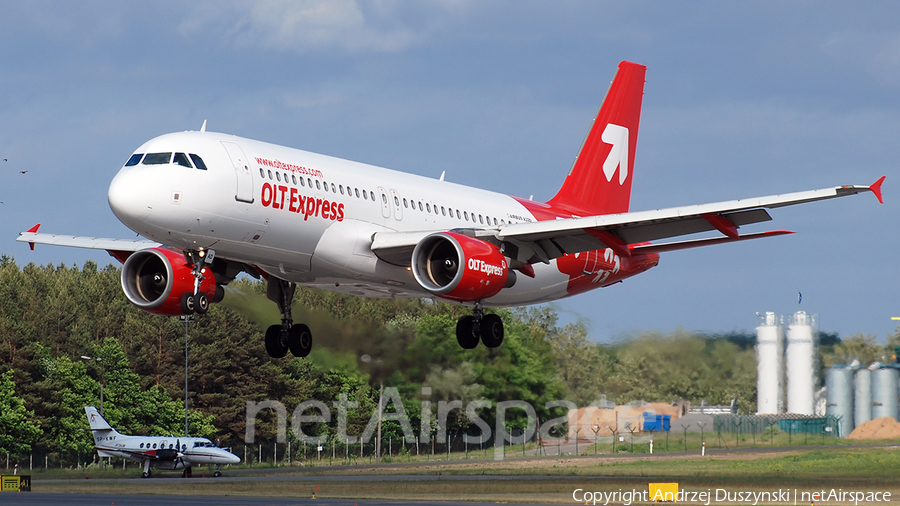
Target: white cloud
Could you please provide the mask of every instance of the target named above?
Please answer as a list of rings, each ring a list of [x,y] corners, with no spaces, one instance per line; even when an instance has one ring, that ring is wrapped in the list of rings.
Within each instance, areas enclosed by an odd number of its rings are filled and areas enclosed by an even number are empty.
[[[216,2],[195,5],[193,17],[184,21],[179,30],[182,35],[191,35],[199,31],[221,34],[239,47],[247,46],[305,53],[336,48],[352,53],[377,53],[401,51],[415,44],[419,38],[415,31],[404,25],[393,2],[377,2],[362,4],[354,0],[264,0],[256,2],[235,2],[230,5]]]

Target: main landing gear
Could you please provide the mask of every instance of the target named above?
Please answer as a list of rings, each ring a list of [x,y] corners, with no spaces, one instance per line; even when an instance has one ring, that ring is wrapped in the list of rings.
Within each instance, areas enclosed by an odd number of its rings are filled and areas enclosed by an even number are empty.
[[[193,293],[187,292],[181,295],[180,304],[183,313],[187,315],[195,313],[200,314],[206,314],[209,308],[210,301],[206,293],[199,291],[201,283],[206,279],[202,272],[203,268],[205,252],[194,250],[184,250],[184,255],[186,262],[192,266],[191,274],[195,277]],[[213,250],[209,250],[210,254],[206,261],[211,261],[214,254]]]
[[[500,346],[503,340],[504,334],[504,328],[502,320],[497,314],[484,314],[481,302],[477,301],[472,315],[464,316],[458,320],[456,332],[459,345],[465,349],[472,349],[478,346],[479,339],[487,348],[495,348]]]
[[[273,325],[268,328],[265,335],[265,345],[267,353],[274,358],[283,358],[289,350],[296,357],[306,357],[311,352],[312,340],[310,329],[304,324],[294,324],[292,320],[291,307],[295,289],[295,284],[276,278],[270,277],[267,288],[267,297],[277,303],[282,316],[282,325]]]

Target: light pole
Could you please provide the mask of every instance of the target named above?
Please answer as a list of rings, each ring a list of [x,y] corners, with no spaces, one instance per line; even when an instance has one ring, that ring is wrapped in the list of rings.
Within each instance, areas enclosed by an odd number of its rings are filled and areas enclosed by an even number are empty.
[[[95,361],[101,364],[100,385],[100,410],[101,416],[103,413],[104,396],[103,389],[104,391],[105,372],[102,367],[102,358],[97,357],[93,357],[82,355],[80,358],[84,360],[91,361]]]
[[[189,349],[188,345],[189,341],[189,324],[195,321],[193,315],[181,315],[178,319],[185,323],[185,400],[184,404],[185,410],[185,437],[189,437],[189,390],[188,377],[189,363],[188,359],[189,355],[188,351]]]

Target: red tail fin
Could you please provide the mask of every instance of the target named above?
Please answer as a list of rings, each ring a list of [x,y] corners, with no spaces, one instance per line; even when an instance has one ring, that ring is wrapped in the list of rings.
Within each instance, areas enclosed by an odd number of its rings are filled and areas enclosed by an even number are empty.
[[[555,210],[580,216],[628,212],[646,66],[624,61],[619,64],[617,73],[572,168],[559,192],[548,202]]]

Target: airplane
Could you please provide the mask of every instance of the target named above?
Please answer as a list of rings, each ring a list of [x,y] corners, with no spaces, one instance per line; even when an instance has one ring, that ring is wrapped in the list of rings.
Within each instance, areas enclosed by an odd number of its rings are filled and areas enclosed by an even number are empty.
[[[142,467],[142,478],[149,478],[152,474],[151,469],[176,470],[183,469],[183,477],[191,477],[193,465],[216,465],[215,477],[221,477],[220,466],[226,464],[237,464],[242,459],[223,448],[217,448],[208,438],[186,437],[161,437],[124,435],[115,431],[94,406],[86,406],[85,410],[93,435],[97,452],[100,457],[115,457],[126,458],[138,462]]]
[[[39,223],[16,238],[33,248],[36,243],[102,249],[123,263],[121,282],[126,297],[141,310],[162,315],[203,314],[224,296],[223,287],[242,272],[267,281],[267,297],[278,305],[282,320],[265,331],[265,348],[271,357],[308,356],[313,338],[306,324],[292,322],[291,303],[297,285],[368,297],[414,297],[435,298],[471,306],[472,313],[457,320],[456,335],[461,348],[499,347],[505,334],[502,319],[484,308],[539,304],[613,285],[657,266],[661,252],[789,234],[786,229],[740,234],[739,227],[771,220],[769,209],[872,191],[880,202],[883,176],[870,186],[846,186],[691,206],[632,212],[629,207],[646,66],[622,61],[577,156],[559,191],[547,203],[516,197],[434,179],[220,133],[206,132],[206,120],[198,131],[164,134],[141,145],[112,179],[108,192],[109,206],[120,221],[146,239],[107,239],[38,233]],[[668,242],[658,241],[705,232],[716,235]]]

